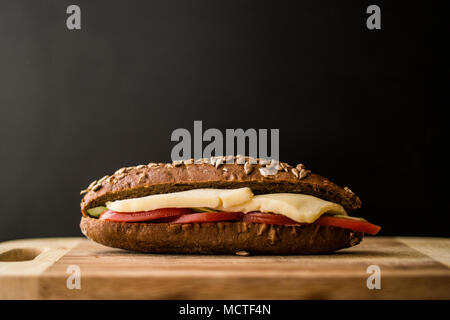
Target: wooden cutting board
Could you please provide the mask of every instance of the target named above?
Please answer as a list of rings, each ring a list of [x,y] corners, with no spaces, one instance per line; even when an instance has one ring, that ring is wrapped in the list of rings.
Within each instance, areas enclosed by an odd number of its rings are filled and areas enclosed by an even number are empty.
[[[436,238],[368,237],[358,246],[331,254],[308,256],[221,256],[142,254],[109,248],[82,238],[59,238],[18,240],[0,243],[0,299],[450,299],[450,239]],[[368,290],[367,281],[372,274],[367,272],[367,268],[373,264],[380,268],[381,289]],[[75,280],[75,271],[80,271],[79,283]],[[68,289],[67,282],[71,288],[78,283],[80,288]]]

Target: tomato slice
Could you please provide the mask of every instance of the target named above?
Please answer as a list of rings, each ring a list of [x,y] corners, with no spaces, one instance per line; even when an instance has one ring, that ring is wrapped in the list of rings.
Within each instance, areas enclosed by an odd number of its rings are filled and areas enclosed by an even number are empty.
[[[121,213],[110,210],[103,212],[100,217],[101,220],[106,220],[120,222],[138,222],[155,220],[157,219],[170,217],[179,216],[186,214],[192,213],[192,210],[188,208],[166,208],[162,209],[159,209],[148,211],[139,212]]]
[[[344,228],[367,233],[373,235],[377,234],[381,228],[378,226],[365,221],[362,221],[345,218],[341,218],[329,216],[322,216],[313,223],[324,226],[331,226]],[[300,223],[281,215],[277,214],[253,212],[246,214],[241,221],[256,223],[274,224],[281,225],[302,225],[305,223]]]
[[[142,212],[121,213],[110,210],[105,211],[101,214],[99,219],[120,222],[138,222],[158,220],[157,222],[162,222],[175,224],[192,223],[200,223],[224,221],[240,221],[254,223],[261,223],[279,225],[303,225],[306,223],[299,223],[285,216],[277,214],[257,212],[253,212],[245,214],[241,212],[211,212],[193,213],[193,210],[188,208],[166,208]],[[378,226],[365,221],[329,216],[322,216],[313,223],[324,226],[330,226],[344,228],[367,233],[373,235],[377,234],[381,228]]]
[[[353,230],[367,233],[373,235],[377,234],[380,231],[381,227],[370,223],[369,222],[356,220],[345,218],[340,218],[329,216],[322,216],[314,223],[324,226],[331,226],[344,228]]]
[[[228,221],[232,221],[241,220],[244,214],[241,212],[206,212],[204,213],[195,213],[187,214],[177,217],[173,220],[169,222],[173,224],[192,223],[204,223],[209,222]]]
[[[245,214],[242,220],[243,222],[258,223],[272,224],[281,225],[299,225],[301,224],[287,217],[282,215],[269,213],[255,212],[251,212],[246,214]]]

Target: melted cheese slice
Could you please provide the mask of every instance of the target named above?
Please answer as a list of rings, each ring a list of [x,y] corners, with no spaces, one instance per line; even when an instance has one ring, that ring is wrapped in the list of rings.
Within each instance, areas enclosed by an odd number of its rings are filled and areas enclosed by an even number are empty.
[[[154,210],[164,208],[196,208],[201,207],[230,212],[242,212],[246,213],[256,211],[279,214],[283,215],[295,221],[302,223],[312,223],[324,214],[347,216],[346,212],[341,205],[318,198],[310,195],[286,193],[266,194],[254,196],[250,188],[241,188],[239,189],[195,189],[187,191],[173,193],[153,195],[139,198],[120,200],[106,203],[106,207],[111,210],[118,212],[134,212]]]
[[[134,212],[154,210],[164,208],[185,208],[204,207],[216,209],[220,207],[225,209],[240,204],[248,202],[254,196],[250,188],[242,188],[238,189],[195,189],[186,191],[164,194],[151,195],[143,197],[130,199],[119,200],[106,203],[106,207],[111,210],[118,212]]]
[[[245,203],[240,204],[236,206],[225,208],[218,208],[223,210],[237,212],[242,212],[246,213],[256,211],[280,214],[300,223],[312,223],[325,213],[332,215],[342,215],[347,216],[346,212],[341,205],[312,196],[303,194],[279,193],[275,194],[266,194],[254,196],[252,199]]]

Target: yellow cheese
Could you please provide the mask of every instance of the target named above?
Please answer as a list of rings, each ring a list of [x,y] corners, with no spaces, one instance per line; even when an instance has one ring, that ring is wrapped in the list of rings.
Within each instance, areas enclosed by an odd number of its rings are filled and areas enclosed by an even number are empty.
[[[106,203],[106,207],[111,210],[118,212],[134,212],[154,210],[164,208],[186,208],[203,207],[216,209],[220,207],[225,209],[243,203],[247,202],[254,196],[250,188],[242,188],[238,189],[195,189],[186,191],[164,194],[151,195],[143,197],[130,199],[119,200]]]
[[[242,212],[246,213],[254,211],[273,213],[280,214],[300,223],[311,223],[318,219],[322,215],[326,213],[332,215],[347,215],[345,210],[341,205],[318,198],[313,196],[301,194],[281,193],[274,194],[266,194],[254,196],[252,199],[247,202],[232,207],[224,208],[218,208],[223,210],[235,212]]]

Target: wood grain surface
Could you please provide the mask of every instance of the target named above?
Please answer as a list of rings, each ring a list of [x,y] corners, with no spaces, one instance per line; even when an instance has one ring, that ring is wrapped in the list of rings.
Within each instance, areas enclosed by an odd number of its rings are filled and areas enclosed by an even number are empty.
[[[368,237],[358,246],[327,255],[295,256],[224,256],[143,254],[105,247],[83,238],[60,238],[17,240],[0,243],[0,299],[450,299],[450,239],[435,238],[377,237]],[[366,269],[372,265],[378,266],[381,271],[381,289],[368,289],[367,280],[370,275]],[[68,289],[67,282],[69,277],[68,268],[73,265],[79,266],[81,289]]]

